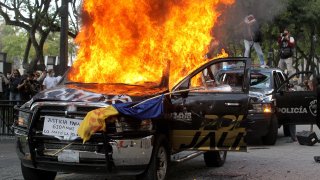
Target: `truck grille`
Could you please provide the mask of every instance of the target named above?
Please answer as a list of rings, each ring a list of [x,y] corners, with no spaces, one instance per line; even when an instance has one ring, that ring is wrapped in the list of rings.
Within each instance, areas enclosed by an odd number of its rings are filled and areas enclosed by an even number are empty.
[[[101,104],[98,105],[100,106],[96,106],[84,104],[79,105],[75,104],[73,106],[77,109],[74,111],[68,111],[68,104],[64,103],[53,102],[50,102],[46,103],[42,103],[37,106],[38,110],[38,117],[36,117],[36,122],[33,129],[34,129],[37,135],[43,134],[42,133],[44,122],[44,120],[45,116],[49,116],[60,117],[76,119],[77,120],[82,121],[88,112],[98,108],[101,108]],[[110,127],[109,132],[114,132],[115,128],[114,127],[113,129],[114,125],[110,125],[107,127]]]
[[[99,106],[90,106],[86,105],[82,106],[76,106],[75,104],[76,110],[74,111],[67,111],[67,104],[60,105],[56,101],[54,105],[53,102],[48,103],[50,104],[42,103],[35,107],[37,111],[36,115],[33,120],[31,129],[33,133],[32,139],[34,147],[33,147],[36,151],[37,157],[45,157],[43,152],[49,149],[54,150],[58,150],[68,145],[71,141],[62,140],[56,137],[45,135],[42,134],[44,123],[45,116],[52,116],[57,117],[70,118],[82,121],[87,113],[92,110],[99,108]],[[78,138],[74,140],[72,145],[67,148],[68,149],[82,151],[92,152],[105,153],[104,139],[103,135],[101,132],[94,134],[90,140],[84,144],[82,144],[82,139]],[[107,131],[111,133],[115,132],[116,129],[114,124],[108,124],[107,127],[108,127]]]

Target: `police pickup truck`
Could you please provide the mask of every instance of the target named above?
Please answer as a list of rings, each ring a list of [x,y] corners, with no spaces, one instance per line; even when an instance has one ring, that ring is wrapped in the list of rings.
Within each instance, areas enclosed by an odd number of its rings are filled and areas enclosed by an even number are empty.
[[[260,138],[263,144],[268,145],[273,145],[276,143],[279,127],[283,126],[284,133],[287,137],[289,134],[289,124],[314,124],[316,120],[316,108],[317,103],[315,90],[311,90],[305,87],[298,86],[291,83],[296,80],[298,76],[309,77],[311,72],[300,72],[288,77],[284,74],[282,70],[275,68],[266,68],[256,67],[252,66],[250,70],[250,85],[249,90],[250,102],[249,106],[259,106],[255,108],[250,108],[247,118],[247,133],[246,140],[251,141]],[[243,76],[242,72],[232,69],[222,69],[216,74],[216,78],[222,83],[231,79],[241,78]],[[259,111],[255,111],[252,109],[260,109]]]
[[[320,129],[319,123],[317,120],[317,95],[316,88],[318,83],[313,72],[307,72],[298,72],[294,74],[287,78],[279,73],[275,78],[276,88],[273,92],[274,103],[276,108],[276,115],[280,124],[278,125],[283,125],[284,133],[285,135],[289,135],[288,124],[317,124]],[[304,77],[305,81],[308,81],[308,85],[302,82],[298,82],[294,84],[291,82],[295,82],[296,77]]]
[[[26,103],[16,108],[18,116],[14,126],[16,138],[17,155],[21,161],[21,166],[23,177],[30,180],[41,179],[54,179],[58,172],[90,173],[114,175],[136,175],[138,179],[166,179],[170,161],[182,162],[202,154],[207,167],[219,167],[225,163],[227,151],[246,151],[245,135],[247,131],[251,132],[248,119],[249,113],[262,113],[263,103],[256,101],[254,106],[249,95],[251,59],[247,58],[227,58],[209,61],[198,68],[185,77],[170,90],[161,86],[117,84],[103,84],[72,82],[66,75],[57,87],[39,93]],[[115,121],[109,121],[104,131],[99,131],[93,134],[88,142],[84,142],[77,134],[77,130],[87,113],[95,109],[121,103],[141,101],[160,94],[165,94],[163,102],[163,112],[161,118],[145,119],[136,119],[130,116],[118,115]],[[241,71],[243,76],[235,82],[229,81],[224,82],[214,78],[216,74],[224,69]],[[188,150],[188,155],[180,157],[175,155]],[[287,94],[279,90],[279,97],[284,98]]]
[[[310,77],[311,72],[301,72],[294,74],[288,78],[283,72],[282,70],[275,68],[271,68],[251,67],[250,72],[250,84],[249,91],[250,101],[249,106],[251,106],[247,118],[247,135],[246,137],[247,141],[254,141],[261,138],[262,143],[266,145],[274,145],[276,142],[279,128],[283,125],[284,135],[289,136],[289,124],[316,124],[316,110],[317,104],[315,88],[315,83],[311,89],[306,87],[301,83],[295,82],[295,85],[292,84],[293,81],[297,81],[297,77]],[[232,69],[223,69],[216,74],[216,77],[221,83],[232,79],[242,78],[242,72]],[[260,108],[252,108],[252,106],[257,106]],[[254,109],[261,109],[258,111],[252,110]]]

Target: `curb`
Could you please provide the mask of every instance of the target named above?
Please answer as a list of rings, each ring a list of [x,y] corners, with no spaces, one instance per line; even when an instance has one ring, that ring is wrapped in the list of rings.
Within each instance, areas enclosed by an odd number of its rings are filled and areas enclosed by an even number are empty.
[[[0,136],[0,143],[13,143],[15,140],[15,136],[1,135]]]

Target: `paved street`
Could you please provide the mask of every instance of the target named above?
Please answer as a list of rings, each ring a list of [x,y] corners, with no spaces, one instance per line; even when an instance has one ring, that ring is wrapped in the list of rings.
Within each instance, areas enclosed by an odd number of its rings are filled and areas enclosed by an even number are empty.
[[[228,152],[227,161],[223,167],[219,168],[207,168],[204,163],[202,156],[180,164],[176,164],[172,165],[169,174],[169,179],[177,180],[184,179],[230,179],[234,180],[251,179],[303,179],[314,180],[319,179],[320,164],[314,161],[313,156],[320,155],[320,143],[318,143],[313,146],[303,146],[296,143],[287,143],[288,138],[282,136],[282,129],[279,129],[279,137],[276,146],[262,146],[258,145],[250,146],[247,153]],[[12,143],[1,142],[0,147],[0,180],[19,180],[23,179],[21,174],[19,161],[14,150],[14,144]],[[112,179],[118,180],[123,179],[131,180],[136,178],[132,177],[112,177],[85,175],[59,173],[56,179],[61,180],[76,180],[95,179],[99,180]],[[305,130],[309,130],[309,126],[298,126],[297,131]],[[319,138],[320,137],[320,133],[317,127],[315,127],[316,132]]]

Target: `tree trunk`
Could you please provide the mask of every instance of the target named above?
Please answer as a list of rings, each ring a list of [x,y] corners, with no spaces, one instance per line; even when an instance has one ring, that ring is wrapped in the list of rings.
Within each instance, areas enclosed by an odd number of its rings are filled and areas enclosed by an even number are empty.
[[[28,60],[29,54],[31,47],[32,41],[31,43],[31,39],[29,36],[26,47],[24,54],[23,61],[22,65],[23,63],[23,68],[26,69],[30,68],[29,67],[29,63]]]
[[[311,69],[311,63],[312,65],[311,61],[313,60],[314,54],[314,50],[315,44],[313,38],[315,34],[315,29],[312,25],[311,27],[311,31],[309,39],[310,39],[310,53],[308,57],[306,67],[306,71],[312,70]]]

